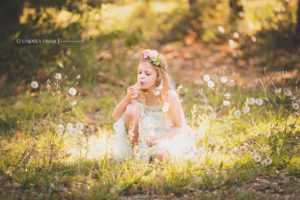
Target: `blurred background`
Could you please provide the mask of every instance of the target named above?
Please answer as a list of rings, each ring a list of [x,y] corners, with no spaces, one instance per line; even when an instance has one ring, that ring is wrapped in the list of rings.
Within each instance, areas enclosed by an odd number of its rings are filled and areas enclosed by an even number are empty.
[[[29,0],[5,0],[1,2],[0,53],[0,80],[1,96],[12,95],[29,87],[30,82],[34,79],[43,82],[57,72],[67,73],[75,67],[82,77],[81,85],[87,89],[92,89],[99,83],[103,84],[98,90],[108,90],[103,85],[122,86],[127,86],[135,81],[136,68],[141,49],[146,48],[157,49],[167,57],[174,79],[182,81],[187,80],[195,84],[203,84],[199,77],[203,74],[213,74],[220,73],[232,76],[236,83],[255,87],[259,79],[266,73],[274,73],[280,83],[286,79],[294,80],[298,84],[297,78],[300,66],[300,51],[299,47],[300,39],[300,16],[299,12],[300,1],[294,0],[158,0],[56,0],[47,1]]]

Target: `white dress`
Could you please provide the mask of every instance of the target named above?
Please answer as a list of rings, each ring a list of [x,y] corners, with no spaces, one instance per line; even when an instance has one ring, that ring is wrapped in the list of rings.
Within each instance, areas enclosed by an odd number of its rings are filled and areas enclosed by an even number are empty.
[[[191,130],[187,125],[183,128],[181,132],[175,135],[173,138],[160,141],[157,145],[150,147],[146,144],[146,140],[154,136],[155,137],[160,136],[167,133],[172,127],[172,123],[170,119],[168,119],[162,111],[161,107],[157,106],[150,106],[144,105],[140,102],[136,102],[141,106],[141,117],[139,121],[139,126],[138,130],[139,136],[139,143],[134,150],[130,147],[127,132],[125,127],[124,118],[124,112],[122,116],[118,121],[114,123],[113,127],[115,131],[113,139],[113,144],[112,148],[114,155],[114,159],[122,160],[128,158],[133,154],[136,160],[145,160],[149,162],[152,154],[157,153],[161,153],[167,150],[171,158],[176,159],[186,159],[195,158],[199,153],[197,148],[194,142],[190,136]]]

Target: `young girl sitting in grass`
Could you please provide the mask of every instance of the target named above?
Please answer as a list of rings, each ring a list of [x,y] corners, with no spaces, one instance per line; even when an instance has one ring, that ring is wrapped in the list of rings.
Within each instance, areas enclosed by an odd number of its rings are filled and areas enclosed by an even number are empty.
[[[127,94],[115,108],[112,114],[113,118],[117,122],[113,125],[115,132],[113,143],[114,158],[121,159],[127,158],[134,151],[135,158],[139,160],[143,159],[147,161],[154,159],[162,160],[168,158],[191,158],[197,155],[197,149],[195,144],[192,139],[188,136],[188,127],[186,123],[184,114],[179,97],[171,82],[168,72],[166,59],[155,50],[145,49],[138,65],[137,83],[127,89]]]

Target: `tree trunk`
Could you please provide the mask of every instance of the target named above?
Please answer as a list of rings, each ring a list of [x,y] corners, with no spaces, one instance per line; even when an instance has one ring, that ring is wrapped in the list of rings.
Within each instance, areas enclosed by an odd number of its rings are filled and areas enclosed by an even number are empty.
[[[297,23],[296,27],[295,38],[296,44],[300,44],[300,0],[298,0],[298,4],[297,17]]]
[[[234,30],[234,32],[237,28],[237,21],[240,17],[240,13],[243,12],[243,6],[241,2],[241,0],[231,0],[229,1],[230,11],[230,24],[231,22],[232,30]]]
[[[190,7],[198,1],[196,0],[189,0],[189,5]]]

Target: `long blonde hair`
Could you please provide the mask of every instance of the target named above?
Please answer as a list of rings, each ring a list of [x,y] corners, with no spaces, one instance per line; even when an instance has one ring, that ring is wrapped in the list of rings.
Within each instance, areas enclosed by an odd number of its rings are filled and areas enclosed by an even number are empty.
[[[160,88],[158,97],[159,99],[160,105],[162,109],[168,98],[169,92],[170,90],[174,90],[174,86],[173,81],[172,81],[168,71],[168,67],[166,59],[162,54],[159,54],[160,58],[161,58],[160,63],[162,63],[158,66],[151,63],[148,59],[149,58],[145,58],[142,56],[139,63],[146,62],[150,63],[153,66],[157,73],[156,88]],[[145,103],[145,91],[141,90],[140,95],[140,97],[142,101],[142,103]],[[166,113],[167,115],[170,114],[170,108]]]

